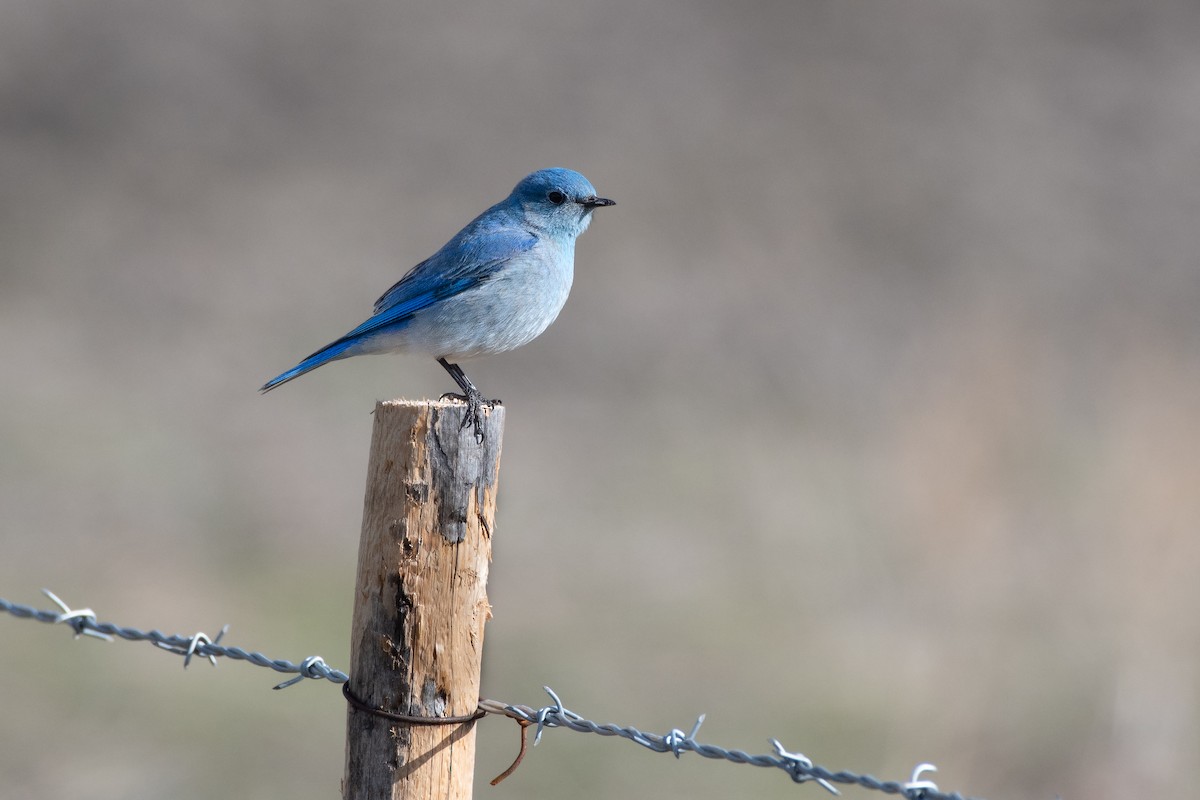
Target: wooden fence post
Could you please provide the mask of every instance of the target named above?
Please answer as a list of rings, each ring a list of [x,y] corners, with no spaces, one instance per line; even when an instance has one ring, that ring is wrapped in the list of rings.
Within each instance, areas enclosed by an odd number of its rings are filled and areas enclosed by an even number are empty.
[[[466,407],[459,403],[390,401],[376,405],[360,544],[351,642],[350,689],[365,704],[397,714],[425,717],[451,717],[471,714],[477,709],[484,627],[491,614],[486,593],[504,412],[499,406],[485,413],[483,444],[477,443],[471,430],[460,428]],[[474,723],[419,726],[375,716],[351,706],[348,711],[346,761],[343,791],[345,800],[391,799],[464,800],[471,797],[474,766]]]

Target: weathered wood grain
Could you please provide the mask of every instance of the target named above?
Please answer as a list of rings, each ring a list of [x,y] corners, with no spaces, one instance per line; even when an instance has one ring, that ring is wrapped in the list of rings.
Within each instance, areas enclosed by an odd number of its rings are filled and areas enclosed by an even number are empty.
[[[491,612],[486,593],[504,412],[501,406],[485,412],[483,444],[477,444],[470,429],[460,428],[465,408],[459,403],[389,401],[376,406],[361,536],[352,632],[351,688],[366,703],[395,713],[432,717],[468,715],[477,707],[484,629]],[[471,797],[474,761],[474,725],[410,726],[352,709],[348,710],[346,768],[343,793],[348,800],[384,798],[458,800]]]

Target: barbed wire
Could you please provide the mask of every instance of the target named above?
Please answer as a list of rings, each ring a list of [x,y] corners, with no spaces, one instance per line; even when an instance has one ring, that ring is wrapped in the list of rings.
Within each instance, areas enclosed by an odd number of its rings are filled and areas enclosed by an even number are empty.
[[[834,772],[815,764],[803,754],[788,752],[777,739],[769,740],[775,750],[775,755],[752,755],[745,752],[697,742],[695,737],[706,716],[701,714],[688,734],[677,728],[664,735],[643,732],[635,727],[595,723],[564,707],[556,693],[548,687],[543,687],[553,700],[553,704],[537,709],[523,705],[513,705],[485,699],[480,701],[480,708],[494,714],[502,714],[526,724],[537,724],[534,742],[535,747],[545,727],[564,727],[574,731],[625,738],[655,752],[673,753],[677,759],[685,752],[694,752],[703,757],[762,767],[772,767],[784,770],[798,783],[813,781],[834,794],[839,794],[833,783],[850,784],[889,794],[901,794],[913,800],[980,800],[955,793],[942,793],[932,780],[922,779],[923,773],[936,771],[934,764],[922,763],[915,768],[909,782],[884,781],[869,775],[845,770]]]
[[[593,722],[564,707],[558,695],[548,687],[543,687],[554,703],[538,708],[486,699],[479,700],[479,711],[512,718],[522,725],[522,750],[515,763],[496,782],[510,774],[524,756],[524,729],[535,724],[534,747],[546,728],[564,728],[579,732],[624,738],[655,752],[674,754],[677,759],[689,751],[706,758],[784,770],[796,783],[814,782],[834,794],[840,794],[834,784],[846,784],[916,800],[979,800],[955,792],[945,793],[923,775],[937,770],[932,764],[922,763],[914,769],[909,781],[884,781],[867,774],[845,770],[834,772],[815,764],[805,754],[789,752],[777,739],[770,739],[775,754],[751,755],[746,752],[698,742],[695,738],[706,716],[701,714],[688,733],[676,728],[663,735],[644,732],[635,727]],[[63,624],[73,629],[77,638],[84,635],[111,641],[116,637],[131,641],[148,641],[163,650],[183,657],[185,669],[194,656],[206,658],[215,666],[217,657],[231,658],[296,676],[273,687],[278,691],[307,679],[322,679],[345,685],[351,680],[347,674],[328,666],[320,656],[309,656],[296,663],[219,644],[229,626],[224,626],[215,638],[200,632],[188,636],[164,634],[156,629],[148,631],[98,621],[92,609],[73,609],[47,589],[42,590],[60,610],[43,610],[9,601],[0,596],[0,610],[20,619],[30,619],[50,624]]]
[[[328,666],[320,656],[310,656],[297,663],[279,659],[272,659],[258,652],[248,652],[240,648],[218,644],[230,626],[224,626],[215,638],[199,632],[189,636],[164,634],[156,629],[148,631],[98,621],[92,609],[73,610],[49,590],[42,590],[62,610],[57,612],[14,603],[0,597],[0,609],[18,618],[33,619],[48,624],[65,624],[74,630],[77,638],[84,635],[111,641],[114,636],[131,641],[147,641],[164,650],[183,656],[185,669],[195,655],[206,658],[215,666],[217,656],[245,661],[283,673],[295,673],[296,677],[277,685],[274,689],[284,689],[307,678],[328,680],[337,683],[346,683],[350,676]]]

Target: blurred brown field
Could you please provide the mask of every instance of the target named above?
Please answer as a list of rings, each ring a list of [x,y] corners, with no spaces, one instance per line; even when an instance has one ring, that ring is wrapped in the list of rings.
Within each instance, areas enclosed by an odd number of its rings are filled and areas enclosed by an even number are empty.
[[[331,365],[263,398],[255,387],[363,319],[380,292],[532,169],[577,168],[617,204],[579,240],[573,295],[558,323],[530,347],[470,365],[472,379],[508,405],[484,682],[489,698],[540,705],[544,683],[588,717],[664,732],[708,713],[700,740],[765,753],[771,736],[825,766],[904,780],[919,761],[936,762],[941,788],[987,797],[1188,797],[1200,771],[1200,179],[1200,6],[1192,2],[938,2],[384,3],[4,0],[0,19],[0,597],[44,606],[43,585],[110,622],[182,633],[232,626],[223,642],[293,660],[317,653],[344,669],[370,422],[376,398],[436,396],[454,387],[432,360],[369,357]],[[233,662],[189,667],[145,645],[72,640],[67,631],[0,618],[0,798],[330,798],[340,791],[345,709],[336,687],[312,682],[274,693],[275,674]],[[632,745],[553,730],[501,787],[485,785],[516,753],[515,727],[485,720],[479,733],[479,797],[790,797],[818,792],[775,771],[652,755]]]

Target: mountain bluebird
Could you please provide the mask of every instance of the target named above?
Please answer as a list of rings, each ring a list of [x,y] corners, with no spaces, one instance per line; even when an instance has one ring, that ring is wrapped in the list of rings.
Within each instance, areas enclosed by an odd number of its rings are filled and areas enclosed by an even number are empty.
[[[493,405],[499,401],[486,400],[455,362],[516,348],[536,338],[554,321],[566,301],[572,282],[575,239],[588,227],[594,208],[614,205],[614,201],[599,197],[585,176],[567,169],[555,168],[536,171],[519,182],[508,197],[473,220],[432,256],[414,267],[375,302],[374,315],[353,330],[304,359],[298,365],[267,382],[259,391],[265,392],[333,360],[373,353],[406,352],[432,355],[447,370],[464,394],[448,395],[465,401],[468,407],[462,427],[473,426],[475,438],[482,441],[481,405]]]

